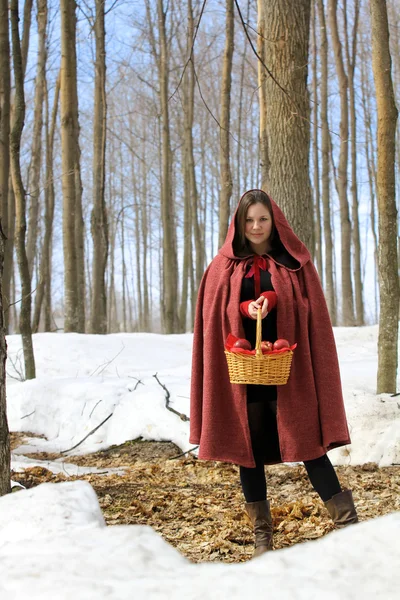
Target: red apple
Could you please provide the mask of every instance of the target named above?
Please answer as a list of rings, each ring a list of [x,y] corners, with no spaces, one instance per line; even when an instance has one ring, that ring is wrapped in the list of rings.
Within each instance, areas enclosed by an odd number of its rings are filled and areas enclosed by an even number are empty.
[[[250,342],[246,339],[242,339],[242,338],[236,341],[233,346],[235,348],[241,348],[247,350],[251,350],[251,346]]]
[[[262,341],[261,344],[261,350],[264,351],[270,352],[273,350],[273,346],[272,342],[268,341]]]
[[[273,345],[274,350],[279,350],[284,348],[288,348],[290,347],[290,343],[285,339],[277,339]]]

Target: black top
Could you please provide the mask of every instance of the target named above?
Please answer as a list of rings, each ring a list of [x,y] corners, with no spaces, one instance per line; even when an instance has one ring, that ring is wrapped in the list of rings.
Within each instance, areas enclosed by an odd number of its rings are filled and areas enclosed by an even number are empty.
[[[247,385],[247,402],[254,402],[262,400],[273,401],[277,399],[276,386],[256,385]],[[277,310],[275,307],[262,321],[262,340],[274,342],[277,338]],[[269,254],[277,262],[288,268],[293,269],[299,268],[300,264],[283,247],[272,251]],[[242,279],[240,301],[241,302],[252,300],[256,300],[255,295],[254,276]],[[243,317],[243,324],[246,338],[255,348],[256,336],[256,320],[248,317]],[[260,269],[260,291],[274,291],[269,271]],[[251,268],[251,263],[246,270],[246,275]],[[266,257],[268,262],[268,255]]]

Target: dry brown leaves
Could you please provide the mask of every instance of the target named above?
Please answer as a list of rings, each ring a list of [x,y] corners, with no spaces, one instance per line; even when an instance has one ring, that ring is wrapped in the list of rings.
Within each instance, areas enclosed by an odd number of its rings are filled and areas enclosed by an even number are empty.
[[[131,442],[96,454],[68,458],[68,462],[97,468],[126,467],[125,475],[86,475],[79,478],[90,482],[97,494],[107,525],[144,524],[152,527],[188,558],[195,562],[208,561],[239,562],[249,559],[252,552],[253,535],[248,518],[245,513],[237,466],[227,464],[199,461],[192,457],[174,459],[180,452],[174,444],[155,442]],[[320,537],[332,530],[333,526],[321,501],[311,487],[304,468],[300,466],[267,466],[268,486],[275,531],[274,545],[277,549]],[[379,468],[373,463],[357,467],[339,467],[337,471],[343,487],[352,488],[360,519],[365,520],[400,509],[400,467]],[[30,488],[46,481],[56,482],[77,479],[63,474],[55,475],[43,467],[26,468],[23,473],[13,473],[11,478]],[[49,460],[59,457],[41,453],[37,458]]]

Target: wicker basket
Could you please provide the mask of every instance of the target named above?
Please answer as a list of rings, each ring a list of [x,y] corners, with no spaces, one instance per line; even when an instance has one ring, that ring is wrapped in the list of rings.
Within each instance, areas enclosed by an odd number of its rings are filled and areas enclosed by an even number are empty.
[[[237,384],[278,385],[283,385],[287,383],[289,377],[293,353],[293,349],[281,353],[273,354],[263,354],[261,348],[262,325],[261,312],[261,308],[258,309],[257,320],[255,355],[248,355],[239,353],[235,353],[225,350],[228,367],[230,382]]]

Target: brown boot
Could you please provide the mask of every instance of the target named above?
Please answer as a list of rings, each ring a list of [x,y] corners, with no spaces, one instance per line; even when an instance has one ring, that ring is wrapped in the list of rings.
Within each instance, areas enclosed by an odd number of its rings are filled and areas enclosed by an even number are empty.
[[[324,503],[334,523],[336,528],[342,528],[348,525],[353,524],[358,522],[357,514],[353,499],[351,490],[345,490],[333,496],[331,499]]]
[[[271,516],[269,502],[267,500],[255,502],[247,503],[244,505],[254,527],[255,539],[255,549],[253,554],[253,558],[261,555],[268,551],[273,549],[273,531],[272,518]]]

